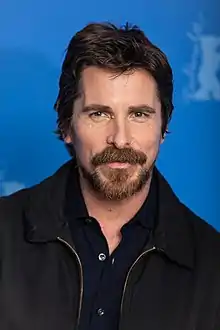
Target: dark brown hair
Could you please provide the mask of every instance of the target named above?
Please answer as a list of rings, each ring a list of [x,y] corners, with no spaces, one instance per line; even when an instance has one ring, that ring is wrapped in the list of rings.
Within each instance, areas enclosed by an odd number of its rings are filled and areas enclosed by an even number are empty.
[[[173,98],[173,79],[172,70],[168,62],[166,55],[147,38],[143,32],[136,26],[131,26],[127,23],[124,27],[118,28],[114,25],[109,23],[94,23],[88,25],[73,36],[68,46],[65,58],[62,66],[62,70],[59,82],[59,93],[54,107],[58,114],[57,125],[57,134],[62,141],[69,132],[71,117],[72,119],[73,105],[75,100],[79,95],[79,83],[82,70],[86,67],[91,66],[95,66],[107,69],[119,74],[132,71],[136,69],[143,69],[150,73],[154,78],[157,84],[158,92],[162,107],[162,134],[166,133],[168,122],[170,121],[173,109],[172,96]]]

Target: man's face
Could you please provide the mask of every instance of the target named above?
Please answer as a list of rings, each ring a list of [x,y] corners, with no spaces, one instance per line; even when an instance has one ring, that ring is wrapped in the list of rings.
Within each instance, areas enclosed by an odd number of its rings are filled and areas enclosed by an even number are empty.
[[[95,191],[101,193],[103,197],[113,200],[122,200],[131,196],[143,189],[151,174],[162,141],[161,130],[162,125],[161,112],[161,105],[157,93],[156,83],[152,77],[144,71],[140,70],[115,76],[111,72],[95,67],[89,67],[83,71],[81,80],[82,96],[75,101],[71,129],[71,133],[66,139],[66,143],[72,143],[74,147],[80,171],[83,177]]]

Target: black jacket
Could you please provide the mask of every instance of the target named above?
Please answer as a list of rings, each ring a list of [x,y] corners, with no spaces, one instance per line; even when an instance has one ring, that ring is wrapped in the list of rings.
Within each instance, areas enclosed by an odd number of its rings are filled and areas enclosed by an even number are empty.
[[[68,162],[52,176],[34,187],[19,192],[0,200],[0,330],[77,330],[83,292],[83,276],[81,263],[75,251],[68,226],[63,213],[63,207],[65,199],[65,189],[69,171],[72,167],[72,162]],[[156,169],[156,175],[159,194],[159,210],[157,227],[144,251],[134,263],[127,275],[121,305],[120,330],[220,330],[220,236],[212,227],[196,216],[178,200],[161,174]]]

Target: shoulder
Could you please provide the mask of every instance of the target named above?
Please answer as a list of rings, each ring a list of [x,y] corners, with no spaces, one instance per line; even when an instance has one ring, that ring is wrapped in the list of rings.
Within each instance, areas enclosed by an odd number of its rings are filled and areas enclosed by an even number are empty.
[[[200,217],[196,214],[188,207],[184,204],[180,202],[183,211],[185,216],[188,220],[189,221],[194,233],[201,241],[204,240],[204,242],[210,241],[214,241],[213,240],[217,242],[217,244],[220,244],[220,234],[218,230],[216,229],[204,219]]]
[[[23,229],[22,228],[23,217],[25,208],[31,188],[27,189],[25,189],[8,196],[0,198],[0,230],[1,240],[4,240],[4,238],[7,238],[9,233],[18,232]]]
[[[203,219],[194,212],[185,204],[181,200],[176,194],[171,186],[162,174],[156,169],[156,173],[158,182],[159,191],[159,195],[161,198],[163,205],[163,212],[166,213],[167,217],[173,217],[177,219],[182,219],[182,222],[178,221],[176,222],[180,225],[185,223],[194,238],[196,244],[203,246],[209,244],[212,246],[216,244],[219,249],[220,243],[220,233],[210,224],[204,219]]]
[[[210,224],[208,222],[197,215],[190,209],[184,204],[180,203],[184,216],[190,227],[193,239],[193,243],[197,259],[198,259],[202,262],[206,261],[208,265],[209,264],[213,264],[213,262],[218,265],[219,273],[220,275],[220,233]]]
[[[24,215],[23,217],[24,212],[24,208],[26,203],[27,198],[29,189],[25,189],[8,196],[0,198],[0,255],[2,259],[6,250],[6,249],[10,250],[12,246],[16,242],[20,241],[20,237],[22,237],[24,230],[23,223]]]
[[[0,220],[2,220],[2,216],[12,214],[16,212],[20,209],[22,209],[23,205],[24,205],[30,190],[32,189],[30,188],[26,189],[24,189],[20,191],[14,193],[8,196],[4,196],[0,198]]]
[[[156,169],[157,178],[158,180],[159,194],[161,205],[162,213],[161,217],[165,218],[168,230],[172,232],[172,237],[176,244],[181,245],[181,250],[187,253],[186,251],[194,251],[195,259],[198,267],[204,267],[205,272],[205,268],[214,266],[214,269],[218,269],[218,273],[220,276],[220,234],[214,227],[191,210],[188,206],[184,204],[174,191],[171,186],[160,172]],[[179,240],[176,240],[177,236]]]
[[[8,226],[9,223],[19,223],[18,219],[23,219],[24,215],[27,210],[31,210],[39,212],[40,209],[43,214],[45,209],[58,207],[58,205],[63,199],[65,195],[65,188],[68,177],[69,172],[72,167],[72,161],[66,163],[50,176],[46,178],[32,187],[21,190],[9,196],[3,197],[0,198],[0,229]]]

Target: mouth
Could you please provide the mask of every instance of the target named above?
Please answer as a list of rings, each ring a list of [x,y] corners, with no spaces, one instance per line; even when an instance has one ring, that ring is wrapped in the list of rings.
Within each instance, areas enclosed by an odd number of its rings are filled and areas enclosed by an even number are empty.
[[[125,169],[131,167],[129,166],[133,166],[129,163],[113,162],[112,163],[108,163],[107,166],[113,169]]]

